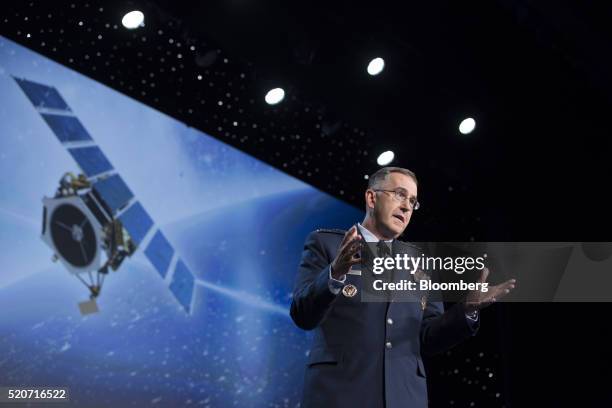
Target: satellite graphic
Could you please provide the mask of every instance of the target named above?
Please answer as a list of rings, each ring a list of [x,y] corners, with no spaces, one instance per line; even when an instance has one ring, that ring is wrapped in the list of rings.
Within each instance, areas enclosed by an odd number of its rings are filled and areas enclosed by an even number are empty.
[[[308,334],[294,327],[288,314],[291,291],[304,240],[309,231],[320,227],[345,228],[362,219],[364,213],[211,137],[16,44],[0,36],[0,169],[3,175],[0,203],[0,240],[4,267],[0,271],[0,386],[69,387],[70,406],[210,406],[271,407],[298,406],[304,370],[309,344]]]

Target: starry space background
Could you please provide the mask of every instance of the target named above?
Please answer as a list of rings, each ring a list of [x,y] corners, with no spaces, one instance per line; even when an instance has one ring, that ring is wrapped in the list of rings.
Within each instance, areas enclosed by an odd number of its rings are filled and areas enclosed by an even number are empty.
[[[2,176],[0,207],[0,236],[3,264],[0,274],[0,378],[3,385],[68,386],[72,403],[81,406],[296,406],[300,398],[304,364],[308,351],[309,335],[294,327],[288,315],[292,285],[304,238],[310,230],[320,227],[346,228],[362,218],[362,212],[230,146],[0,36],[0,169]],[[81,317],[76,304],[86,299],[88,291],[58,263],[51,262],[52,251],[40,240],[43,196],[52,196],[62,174],[79,169],[18,87],[13,77],[55,86],[198,279],[193,313],[187,316],[139,250],[106,279],[97,314]]]

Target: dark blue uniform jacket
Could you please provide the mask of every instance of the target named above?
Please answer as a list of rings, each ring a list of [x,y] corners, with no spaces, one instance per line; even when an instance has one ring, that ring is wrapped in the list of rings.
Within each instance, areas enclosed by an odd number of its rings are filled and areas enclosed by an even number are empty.
[[[422,408],[427,406],[426,374],[421,355],[442,352],[475,334],[479,324],[469,325],[466,319],[464,306],[459,302],[445,312],[442,302],[427,301],[424,310],[419,302],[362,302],[359,294],[353,297],[333,294],[329,288],[329,267],[335,256],[345,232],[337,230],[316,230],[307,237],[295,284],[290,313],[295,324],[302,329],[315,331],[306,366],[302,407],[311,408],[343,407],[350,408]],[[411,244],[395,240],[392,244],[392,254],[401,254],[415,249]],[[361,290],[363,276],[348,274],[345,284],[352,284]]]

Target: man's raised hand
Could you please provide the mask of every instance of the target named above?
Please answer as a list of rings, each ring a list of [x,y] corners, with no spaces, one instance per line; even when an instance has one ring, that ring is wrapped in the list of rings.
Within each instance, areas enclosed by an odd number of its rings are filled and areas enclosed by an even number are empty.
[[[359,252],[362,247],[362,238],[357,229],[357,225],[353,225],[345,234],[342,241],[336,256],[331,265],[331,271],[333,279],[342,279],[343,276],[348,273],[352,265],[359,264],[361,260]]]
[[[473,290],[468,292],[465,303],[467,312],[471,312],[482,309],[499,300],[508,294],[515,287],[516,279],[511,279],[498,285],[493,286],[489,286],[487,292],[483,292],[479,290]],[[489,269],[485,267],[482,272],[478,282],[481,283],[485,283],[489,273]]]

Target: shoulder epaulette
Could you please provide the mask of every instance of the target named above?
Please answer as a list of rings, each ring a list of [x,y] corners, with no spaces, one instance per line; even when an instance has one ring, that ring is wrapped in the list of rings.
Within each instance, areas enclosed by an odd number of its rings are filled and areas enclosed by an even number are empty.
[[[346,231],[339,229],[333,229],[321,228],[316,230],[317,233],[331,233],[343,235],[347,232]]]

